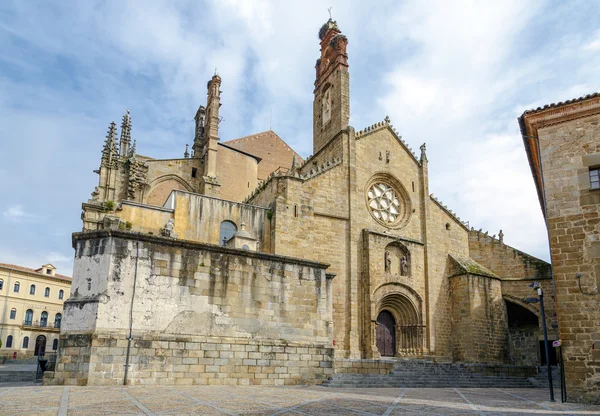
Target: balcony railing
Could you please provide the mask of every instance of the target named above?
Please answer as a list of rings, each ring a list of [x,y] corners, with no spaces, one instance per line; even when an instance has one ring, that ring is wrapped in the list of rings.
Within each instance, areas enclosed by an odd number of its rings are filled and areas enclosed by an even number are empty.
[[[38,321],[24,320],[22,326],[28,328],[42,329],[53,330],[60,330],[61,324],[61,322],[47,323],[49,322],[42,321]]]

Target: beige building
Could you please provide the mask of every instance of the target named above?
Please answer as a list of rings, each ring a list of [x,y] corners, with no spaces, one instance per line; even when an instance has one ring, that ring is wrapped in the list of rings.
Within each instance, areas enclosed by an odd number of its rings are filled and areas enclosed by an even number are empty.
[[[559,331],[564,356],[567,393],[569,400],[600,403],[600,277],[600,93],[579,98],[525,112],[519,119],[524,142],[549,234],[552,264],[554,273]],[[551,292],[551,285],[545,285],[546,293]]]
[[[18,358],[42,355],[46,352],[57,350],[63,311],[63,303],[70,296],[71,278],[56,273],[56,268],[49,263],[36,270],[16,265],[0,263],[0,339],[2,343],[0,350],[0,356],[12,356],[16,353]]]
[[[350,124],[350,83],[347,42],[336,23],[330,19],[319,32],[321,54],[316,63],[313,114],[313,155],[303,160],[272,131],[223,142],[219,138],[221,79],[217,74],[208,82],[207,103],[197,111],[193,151],[176,160],[152,159],[137,155],[131,140],[130,114],[124,116],[119,144],[114,122],[109,129],[99,169],[99,185],[83,208],[83,232],[74,234],[75,264],[72,296],[65,304],[65,318],[61,342],[62,362],[58,363],[54,383],[87,384],[149,383],[166,384],[288,384],[318,382],[335,371],[382,372],[382,359],[425,356],[446,361],[534,366],[541,362],[539,308],[524,302],[531,281],[551,281],[550,265],[505,244],[504,235],[474,230],[429,192],[429,174],[425,143],[416,155],[393,127],[388,117],[357,132]],[[554,321],[554,302],[548,298],[549,325]]]

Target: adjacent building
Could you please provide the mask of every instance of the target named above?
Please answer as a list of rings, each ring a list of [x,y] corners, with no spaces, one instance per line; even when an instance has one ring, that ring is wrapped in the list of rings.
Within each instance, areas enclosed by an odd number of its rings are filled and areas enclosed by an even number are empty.
[[[49,351],[57,351],[63,312],[63,303],[70,296],[71,278],[57,273],[54,265],[46,264],[37,270],[16,265],[0,263],[0,339],[2,343],[0,350],[0,356],[7,356],[21,358],[42,355]]]
[[[130,113],[124,115],[119,141],[115,124],[111,122],[100,161],[98,186],[83,207],[83,231],[73,235],[75,259],[72,297],[66,302],[57,370],[47,382],[71,384],[204,384],[290,384],[319,382],[335,372],[386,372],[382,359],[424,357],[462,362],[535,366],[540,363],[540,314],[537,306],[525,302],[532,281],[551,282],[550,265],[506,244],[503,232],[490,233],[472,228],[429,192],[429,169],[425,143],[415,154],[394,128],[388,117],[359,131],[350,126],[350,79],[346,37],[331,18],[319,31],[320,55],[315,67],[313,115],[313,155],[303,160],[271,130],[226,142],[219,137],[221,78],[216,74],[208,81],[206,105],[197,109],[192,150],[179,159],[153,159],[137,154],[131,139]],[[549,327],[554,318],[553,301],[548,297]]]
[[[600,285],[600,94],[596,93],[568,101],[549,105],[525,112],[519,119],[522,134],[542,210],[548,229],[553,270],[560,338],[562,342],[567,392],[570,400],[600,403],[600,293],[598,289]],[[553,289],[549,284],[545,286],[547,293]]]

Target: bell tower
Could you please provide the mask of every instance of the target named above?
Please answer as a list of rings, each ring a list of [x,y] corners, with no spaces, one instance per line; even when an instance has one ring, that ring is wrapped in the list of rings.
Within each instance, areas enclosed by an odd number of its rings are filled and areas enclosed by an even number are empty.
[[[315,154],[326,145],[335,136],[342,130],[348,127],[350,114],[349,99],[349,79],[347,47],[348,41],[338,28],[337,23],[330,18],[321,28],[319,32],[321,56],[316,63],[316,74],[313,109],[313,154]]]

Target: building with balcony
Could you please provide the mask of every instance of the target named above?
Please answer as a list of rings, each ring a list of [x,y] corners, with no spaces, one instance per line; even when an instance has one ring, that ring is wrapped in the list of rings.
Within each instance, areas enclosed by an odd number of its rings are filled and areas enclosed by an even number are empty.
[[[46,264],[37,270],[15,265],[0,263],[0,356],[14,356],[15,352],[19,358],[42,355],[47,351],[54,351],[58,349],[58,342],[63,312],[63,302],[70,296],[71,284],[71,278],[57,273],[54,265]]]

